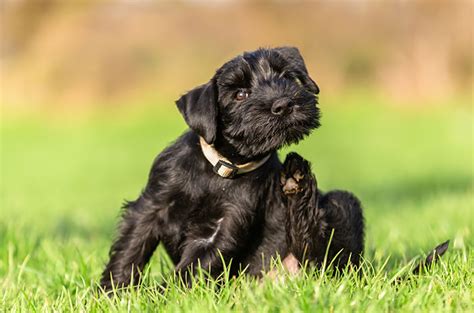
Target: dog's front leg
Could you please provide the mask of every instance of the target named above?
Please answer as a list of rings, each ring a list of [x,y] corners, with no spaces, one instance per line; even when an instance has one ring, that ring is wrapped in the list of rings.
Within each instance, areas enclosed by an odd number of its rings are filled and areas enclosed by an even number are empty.
[[[136,201],[127,203],[119,231],[119,236],[113,244],[109,253],[110,259],[102,275],[101,281],[101,285],[105,290],[109,290],[114,286],[119,288],[124,287],[132,283],[136,284],[139,282],[141,273],[159,243],[160,238],[157,217],[157,210],[152,201],[142,196]]]
[[[191,287],[192,283],[192,276],[197,275],[196,271],[200,268],[208,272],[213,277],[217,277],[223,270],[223,262],[220,256],[221,252],[217,249],[194,244],[188,244],[184,251],[180,262],[176,266],[175,271],[187,286]]]
[[[232,255],[236,255],[239,248],[239,244],[244,241],[242,240],[243,226],[238,226],[234,218],[227,217],[228,221],[222,218],[213,223],[203,226],[197,227],[195,233],[189,233],[184,243],[181,258],[176,266],[175,271],[184,281],[188,286],[192,286],[192,281],[191,276],[196,275],[196,270],[200,268],[208,272],[211,277],[217,277],[223,272],[224,266],[229,264]]]

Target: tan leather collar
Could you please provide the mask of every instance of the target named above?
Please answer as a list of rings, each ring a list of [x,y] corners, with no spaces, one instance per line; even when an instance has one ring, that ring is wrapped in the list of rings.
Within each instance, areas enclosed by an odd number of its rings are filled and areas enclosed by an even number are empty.
[[[241,165],[234,164],[226,158],[219,153],[213,146],[208,144],[204,139],[205,138],[200,137],[200,143],[202,151],[207,160],[212,164],[214,172],[220,176],[226,178],[232,178],[237,175],[247,173],[255,170],[261,166],[270,158],[271,154],[269,154],[263,158],[257,161],[251,162],[246,163]]]

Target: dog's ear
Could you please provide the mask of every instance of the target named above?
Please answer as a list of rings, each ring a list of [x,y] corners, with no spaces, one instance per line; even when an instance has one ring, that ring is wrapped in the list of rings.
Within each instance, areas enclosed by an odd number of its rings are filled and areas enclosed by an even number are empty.
[[[206,140],[207,143],[212,144],[214,141],[216,136],[217,120],[217,96],[215,79],[211,79],[211,81],[188,92],[176,101],[177,106],[189,127]]]
[[[303,73],[308,73],[305,63],[302,56],[299,51],[298,48],[294,47],[285,46],[283,47],[278,47],[274,49],[287,61],[291,64],[298,68],[298,70],[305,72]]]
[[[299,48],[293,47],[278,47],[274,49],[284,58],[291,64],[297,68],[302,73],[301,77],[298,77],[306,87],[314,93],[319,94],[320,89],[316,83],[311,78],[308,73],[305,63],[301,54],[298,49]]]
[[[305,73],[298,78],[302,81],[302,82],[309,90],[315,94],[319,94],[320,90],[319,87],[314,80],[310,77],[308,73]]]

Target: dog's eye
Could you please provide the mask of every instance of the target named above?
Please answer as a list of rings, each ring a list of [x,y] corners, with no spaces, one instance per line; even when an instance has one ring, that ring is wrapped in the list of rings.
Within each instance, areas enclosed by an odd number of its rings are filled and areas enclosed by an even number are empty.
[[[235,95],[235,99],[238,101],[241,101],[248,98],[249,97],[249,93],[248,92],[244,90],[242,90],[238,91]]]

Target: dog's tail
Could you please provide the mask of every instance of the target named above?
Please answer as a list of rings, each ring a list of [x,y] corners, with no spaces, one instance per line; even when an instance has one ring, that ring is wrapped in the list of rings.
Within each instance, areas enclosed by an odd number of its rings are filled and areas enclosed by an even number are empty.
[[[425,260],[423,260],[416,266],[412,272],[415,275],[419,274],[422,269],[424,268],[428,268],[432,266],[432,264],[436,263],[446,252],[448,249],[450,240],[448,240],[444,242],[435,247],[428,255]]]
[[[446,252],[449,246],[449,239],[434,248],[428,255],[424,260],[420,261],[418,265],[412,270],[412,275],[419,275],[422,270],[429,268],[439,260]],[[402,284],[404,282],[410,280],[410,276],[406,275],[396,277],[392,283],[396,285]]]

